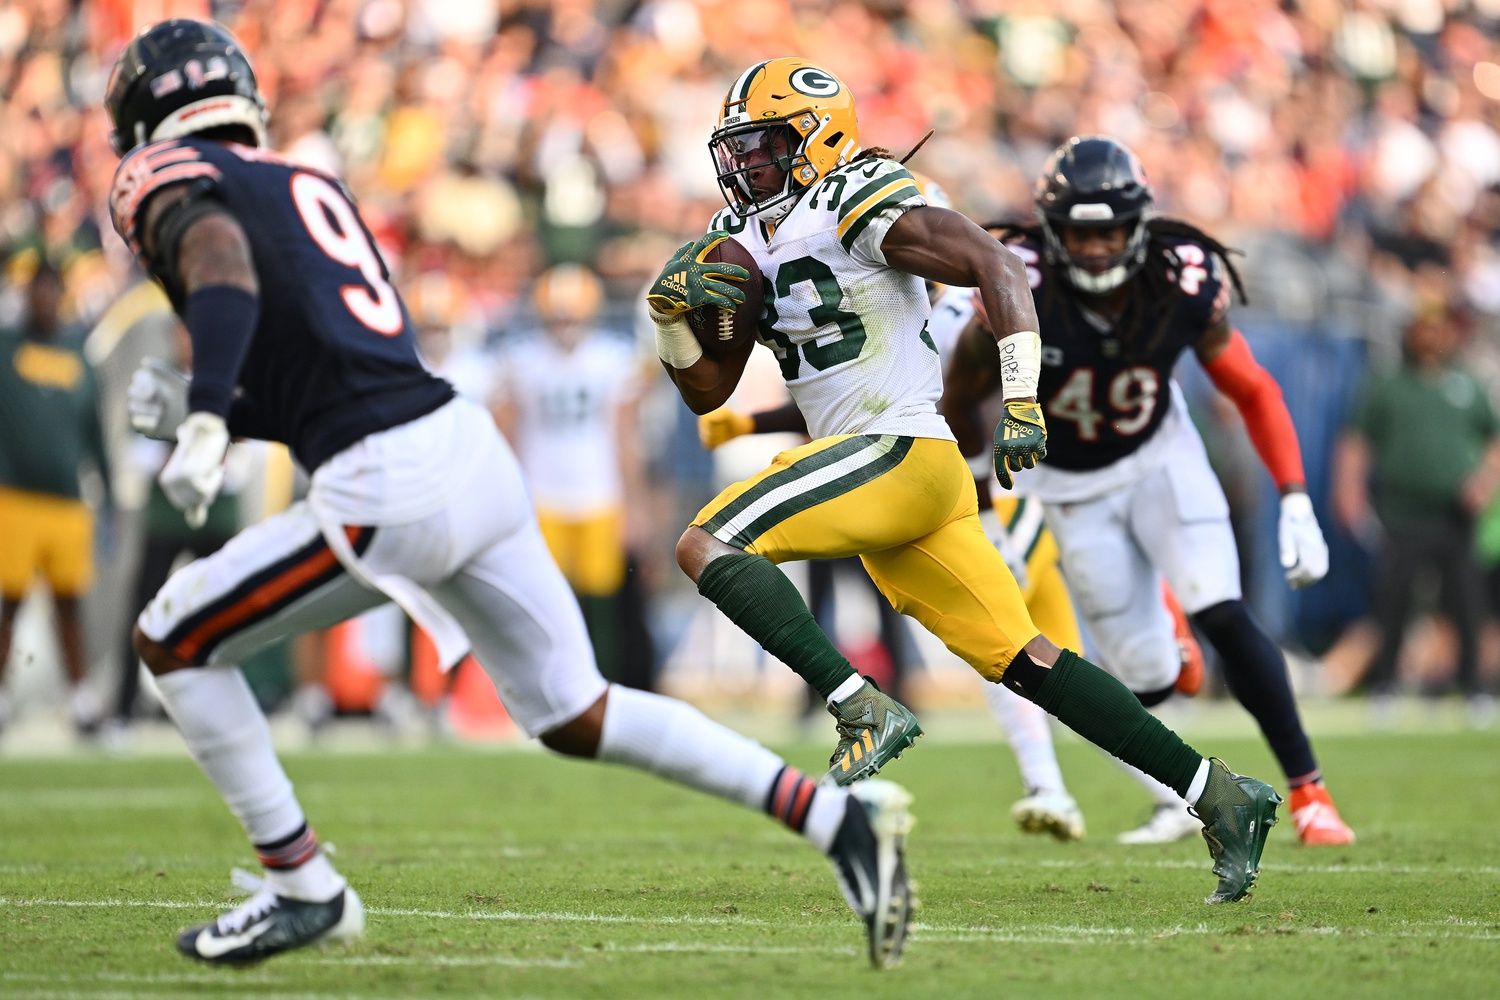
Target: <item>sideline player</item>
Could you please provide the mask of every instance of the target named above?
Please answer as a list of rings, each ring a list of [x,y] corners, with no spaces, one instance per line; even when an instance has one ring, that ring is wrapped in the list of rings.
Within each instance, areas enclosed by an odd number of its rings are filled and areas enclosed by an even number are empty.
[[[921,731],[913,714],[863,681],[818,628],[796,588],[775,562],[857,555],[892,605],[915,618],[986,678],[1036,701],[1090,741],[1161,779],[1195,803],[1220,881],[1209,902],[1239,899],[1251,888],[1279,797],[1267,786],[1202,757],[1146,711],[1128,689],[1096,666],[1038,634],[1011,574],[979,524],[973,476],[937,406],[942,384],[938,354],[925,330],[928,302],[923,279],[978,288],[1001,333],[998,351],[1007,359],[1006,415],[996,434],[996,466],[1003,483],[1045,455],[1045,430],[1035,397],[1040,354],[1036,315],[1020,260],[962,215],[926,204],[908,172],[881,149],[861,149],[853,96],[833,74],[798,59],[784,58],[753,64],[732,83],[710,144],[729,209],[715,215],[708,234],[678,249],[648,293],[660,357],[689,407],[699,415],[720,407],[736,387],[753,345],[717,358],[704,353],[683,314],[702,305],[731,308],[746,299],[739,282],[759,279],[765,289],[760,338],[772,351],[815,440],[781,454],[760,474],[729,487],[702,510],[676,546],[679,566],[726,616],[825,695],[841,738],[829,771],[834,781],[849,782],[873,773],[911,744]],[[731,234],[753,255],[760,274],[705,258]]]
[[[121,162],[110,198],[115,227],[168,293],[194,344],[191,387],[163,380],[155,397],[137,397],[131,420],[142,432],[178,441],[160,479],[169,499],[194,521],[218,491],[230,435],[284,440],[312,477],[308,499],[243,532],[214,554],[175,573],[137,621],[134,640],[193,756],[241,822],[265,870],[264,884],[247,902],[177,938],[185,955],[212,962],[251,961],[313,941],[357,936],[365,922],[361,901],[321,849],[272,747],[267,723],[235,663],[270,640],[339,622],[391,597],[433,634],[445,663],[453,663],[470,643],[518,724],[555,752],[630,765],[772,814],[828,854],[851,905],[866,924],[871,959],[878,967],[895,963],[904,947],[911,901],[903,857],[909,795],[888,782],[850,792],[806,778],[767,750],[669,698],[607,685],[596,670],[580,611],[542,541],[513,455],[488,414],[421,367],[408,314],[355,208],[336,180],[263,152],[265,110],[250,65],[232,36],[215,24],[173,19],[146,29],[121,54],[106,94]]]
[[[580,603],[602,674],[614,682],[623,682],[627,676],[626,609],[622,598],[627,579],[630,513],[643,505],[646,473],[638,442],[637,411],[641,365],[632,342],[599,327],[596,315],[603,301],[602,285],[592,271],[573,263],[551,267],[538,278],[533,292],[540,328],[514,335],[499,351],[495,411],[501,430],[514,447],[526,478],[544,540]]]
[[[1025,490],[1045,502],[1049,526],[1061,547],[1064,571],[1087,626],[1111,667],[1148,707],[1172,693],[1181,658],[1171,624],[1157,597],[1158,570],[1222,658],[1230,690],[1257,721],[1287,777],[1298,835],[1305,844],[1349,844],[1355,839],[1330,797],[1298,714],[1282,653],[1249,614],[1241,595],[1237,554],[1226,502],[1171,372],[1184,349],[1191,348],[1215,385],[1233,401],[1282,496],[1279,547],[1287,581],[1296,588],[1325,576],[1329,555],[1309,500],[1297,436],[1279,388],[1228,320],[1230,291],[1241,287],[1223,245],[1186,223],[1153,216],[1153,196],[1135,154],[1107,137],[1069,139],[1048,161],[1035,190],[1040,226],[1014,230],[1022,238],[1010,246],[1024,263],[1042,324],[1041,397],[1051,430],[1045,463],[1026,477]],[[963,339],[947,379],[947,411],[954,422],[1001,381],[981,314]],[[1153,781],[1155,840],[1170,840],[1192,833],[1177,793]]]

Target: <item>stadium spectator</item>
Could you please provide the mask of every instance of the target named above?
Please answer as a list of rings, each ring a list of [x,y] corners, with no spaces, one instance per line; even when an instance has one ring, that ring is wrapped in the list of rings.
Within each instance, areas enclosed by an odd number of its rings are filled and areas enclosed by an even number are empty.
[[[1382,637],[1367,678],[1370,689],[1383,702],[1397,690],[1397,660],[1419,587],[1430,573],[1441,581],[1440,612],[1452,620],[1458,637],[1457,679],[1477,718],[1491,714],[1490,696],[1485,692],[1478,669],[1478,635],[1483,609],[1483,588],[1475,558],[1475,522],[1500,489],[1500,425],[1483,386],[1456,362],[1464,319],[1445,304],[1424,302],[1404,333],[1402,364],[1392,372],[1370,375],[1336,454],[1335,503],[1340,522],[1356,537],[1379,541],[1382,567],[1376,589],[1375,612]]]
[[[83,355],[77,328],[63,320],[61,275],[46,261],[33,254],[26,289],[26,310],[19,330],[0,334],[0,479],[0,681],[9,656],[18,608],[39,575],[51,591],[63,664],[71,689],[69,708],[73,724],[81,735],[92,735],[102,719],[101,701],[86,684],[87,666],[80,602],[90,587],[93,573],[94,517],[82,497],[79,472],[86,459],[93,462],[103,486],[103,517],[107,524],[113,519],[109,463],[102,437],[94,373]],[[0,729],[11,712],[0,690]]]

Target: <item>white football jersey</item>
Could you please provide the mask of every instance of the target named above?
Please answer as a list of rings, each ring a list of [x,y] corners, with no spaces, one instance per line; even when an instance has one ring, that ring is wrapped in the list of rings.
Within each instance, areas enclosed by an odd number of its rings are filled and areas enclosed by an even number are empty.
[[[635,390],[640,365],[628,339],[603,332],[586,336],[572,351],[564,351],[553,339],[539,332],[518,337],[501,351],[502,393],[514,406],[518,415],[514,445],[536,507],[550,513],[566,516],[585,516],[620,505],[623,501],[616,421],[619,403]]]
[[[783,378],[813,437],[854,434],[889,434],[952,440],[952,433],[936,409],[942,389],[940,358],[926,331],[929,307],[923,279],[887,266],[880,246],[893,223],[908,209],[927,204],[910,173],[893,160],[874,157],[836,169],[805,194],[773,231],[755,218],[741,219],[727,208],[714,217],[709,228],[728,231],[754,256],[762,273],[766,314],[758,337],[778,358]]]

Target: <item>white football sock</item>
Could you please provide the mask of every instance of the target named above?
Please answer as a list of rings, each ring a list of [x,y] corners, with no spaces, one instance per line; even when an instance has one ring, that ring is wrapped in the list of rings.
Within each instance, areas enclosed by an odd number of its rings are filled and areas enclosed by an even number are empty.
[[[1137,768],[1107,754],[1110,760],[1126,772],[1147,791],[1157,805],[1183,806],[1186,802],[1173,789]]]
[[[267,722],[238,667],[201,667],[180,669],[154,678],[163,704],[182,735],[191,754],[241,823],[253,844],[267,844],[288,837],[305,823],[304,815],[293,794],[292,786],[274,753]]]
[[[1195,806],[1205,789],[1211,767],[1209,759],[1205,758],[1201,761],[1200,765],[1193,778],[1187,791],[1185,798],[1190,806]]]
[[[682,701],[613,684],[609,689],[598,752],[599,759],[640,768],[673,781],[763,811],[786,764],[780,757],[756,742],[714,722]],[[802,832],[825,852],[842,817],[845,792],[819,785],[812,798]]]
[[[1023,783],[1029,792],[1040,791],[1067,793],[1056,755],[1047,713],[1039,706],[1000,684],[986,682],[983,687],[986,700],[992,713],[1000,725],[1016,757]]]
[[[294,868],[286,869],[264,869],[265,879],[278,895],[306,901],[323,902],[331,899],[347,885],[347,880],[336,871],[321,848],[311,859]]]

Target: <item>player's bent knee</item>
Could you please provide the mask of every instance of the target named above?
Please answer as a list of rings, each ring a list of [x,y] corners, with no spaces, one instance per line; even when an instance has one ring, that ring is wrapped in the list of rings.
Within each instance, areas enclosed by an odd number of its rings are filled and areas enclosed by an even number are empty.
[[[159,676],[177,670],[193,666],[193,664],[174,655],[166,647],[147,636],[138,624],[132,628],[132,646],[135,652],[151,671],[153,675]]]
[[[549,749],[562,755],[584,758],[593,758],[597,756],[602,735],[603,723],[608,695],[607,689],[592,705],[573,719],[554,728],[541,735],[540,742]]]
[[[675,558],[680,568],[693,582],[697,582],[710,552],[713,537],[700,527],[693,525],[687,528],[680,537],[675,548]]]
[[[1148,708],[1153,707],[1167,700],[1176,690],[1175,682],[1164,687],[1152,690],[1142,691],[1133,691],[1142,706]]]
[[[1001,683],[1016,693],[1030,700],[1035,701],[1050,668],[1031,656],[1024,648],[1011,661],[1006,667],[1002,675]]]
[[[1189,615],[1193,623],[1200,628],[1213,639],[1216,633],[1225,632],[1247,627],[1256,628],[1242,599],[1230,599]]]

